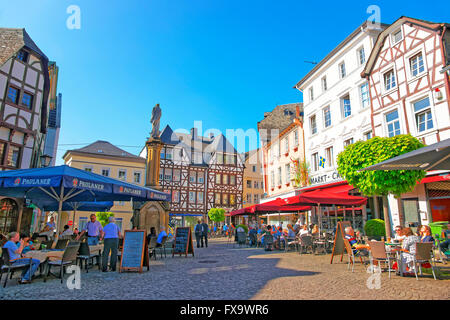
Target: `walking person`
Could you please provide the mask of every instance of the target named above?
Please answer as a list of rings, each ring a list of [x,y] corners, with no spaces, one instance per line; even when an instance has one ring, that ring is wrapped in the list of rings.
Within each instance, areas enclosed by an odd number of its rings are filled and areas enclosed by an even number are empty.
[[[88,245],[97,245],[99,241],[99,237],[101,237],[103,232],[103,228],[100,222],[96,220],[96,215],[91,213],[90,217],[90,221],[86,225],[83,231],[78,235],[76,239],[77,241],[83,236],[85,232],[87,232],[88,238]]]
[[[202,239],[203,227],[200,220],[198,220],[198,222],[196,226],[194,228],[195,237],[196,237],[197,248],[200,248],[200,242]],[[202,242],[202,246],[203,248],[203,244]]]
[[[110,264],[110,270],[114,272],[116,271],[116,268],[118,252],[119,239],[121,235],[119,227],[115,223],[115,219],[112,215],[109,218],[109,223],[103,228],[104,242],[104,247],[102,259],[102,271],[107,273],[108,261],[108,257],[111,253]]]
[[[202,220],[202,232],[201,243],[201,247],[203,247],[203,240],[204,240],[206,248],[208,247],[208,237],[209,227],[207,223]]]

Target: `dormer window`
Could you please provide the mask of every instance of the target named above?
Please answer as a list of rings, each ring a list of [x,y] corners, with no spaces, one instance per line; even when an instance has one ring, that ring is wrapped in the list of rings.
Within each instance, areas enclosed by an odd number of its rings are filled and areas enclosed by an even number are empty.
[[[103,153],[103,150],[99,149],[98,150],[97,152],[99,153]]]
[[[392,41],[394,45],[398,43],[398,42],[402,40],[402,32],[400,28],[399,30],[398,30],[392,34]]]
[[[27,63],[28,59],[28,52],[24,51],[25,50],[20,50],[17,55],[17,59],[24,62],[25,63]]]

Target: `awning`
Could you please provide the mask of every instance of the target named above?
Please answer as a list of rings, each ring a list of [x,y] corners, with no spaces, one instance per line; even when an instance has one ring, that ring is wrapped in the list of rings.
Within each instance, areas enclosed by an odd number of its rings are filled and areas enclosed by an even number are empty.
[[[446,181],[450,182],[450,173],[446,173],[446,174],[430,176],[428,176],[424,178],[419,182],[420,184],[429,183],[435,182]]]
[[[203,214],[195,214],[179,213],[169,213],[169,216],[195,216],[193,217],[199,216],[203,216]]]
[[[312,208],[309,206],[305,206],[301,205],[297,206],[296,205],[290,206],[285,206],[283,200],[279,198],[277,199],[263,204],[259,204],[237,210],[235,210],[230,213],[230,216],[242,215],[253,214],[264,213],[262,214],[272,213],[276,213],[280,212],[289,213],[289,212],[294,214],[301,211],[306,211]]]
[[[329,189],[320,189],[308,192],[302,193],[302,194],[284,199],[286,205],[290,206],[295,205],[335,205],[358,206],[365,205],[367,202],[367,198],[363,197],[348,195],[344,188],[334,190],[337,192],[334,192]],[[353,187],[346,185],[350,188],[349,190],[353,189]]]

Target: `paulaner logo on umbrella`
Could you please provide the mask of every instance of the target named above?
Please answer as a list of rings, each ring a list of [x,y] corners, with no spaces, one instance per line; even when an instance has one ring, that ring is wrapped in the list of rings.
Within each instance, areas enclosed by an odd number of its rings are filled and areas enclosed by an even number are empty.
[[[119,188],[119,192],[123,192],[124,190],[124,189],[121,185]]]
[[[14,183],[15,185],[19,185],[21,181],[21,180],[22,179],[19,178],[15,179]]]
[[[75,180],[74,178],[72,182],[74,187],[76,187],[78,184],[78,179],[75,178]]]

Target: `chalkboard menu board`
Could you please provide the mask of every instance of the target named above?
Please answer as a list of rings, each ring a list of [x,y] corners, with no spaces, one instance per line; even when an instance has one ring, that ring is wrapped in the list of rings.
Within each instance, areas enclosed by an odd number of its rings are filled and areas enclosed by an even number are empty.
[[[351,226],[350,222],[348,221],[341,221],[343,222],[338,222],[336,227],[335,238],[333,246],[333,250],[332,252],[330,265],[333,261],[333,256],[341,254],[341,260],[342,262],[345,247],[344,244],[345,228]]]
[[[176,255],[174,254],[179,254],[179,255],[183,254],[187,257],[187,254],[192,254],[194,256],[191,228],[189,227],[178,227],[176,229],[174,243],[174,247],[172,256]]]
[[[146,259],[144,254],[147,250],[146,237],[146,230],[126,230],[124,236],[122,252],[120,268],[120,272],[125,271],[137,271],[142,272],[142,268],[144,263],[146,263],[148,268],[148,259]]]

